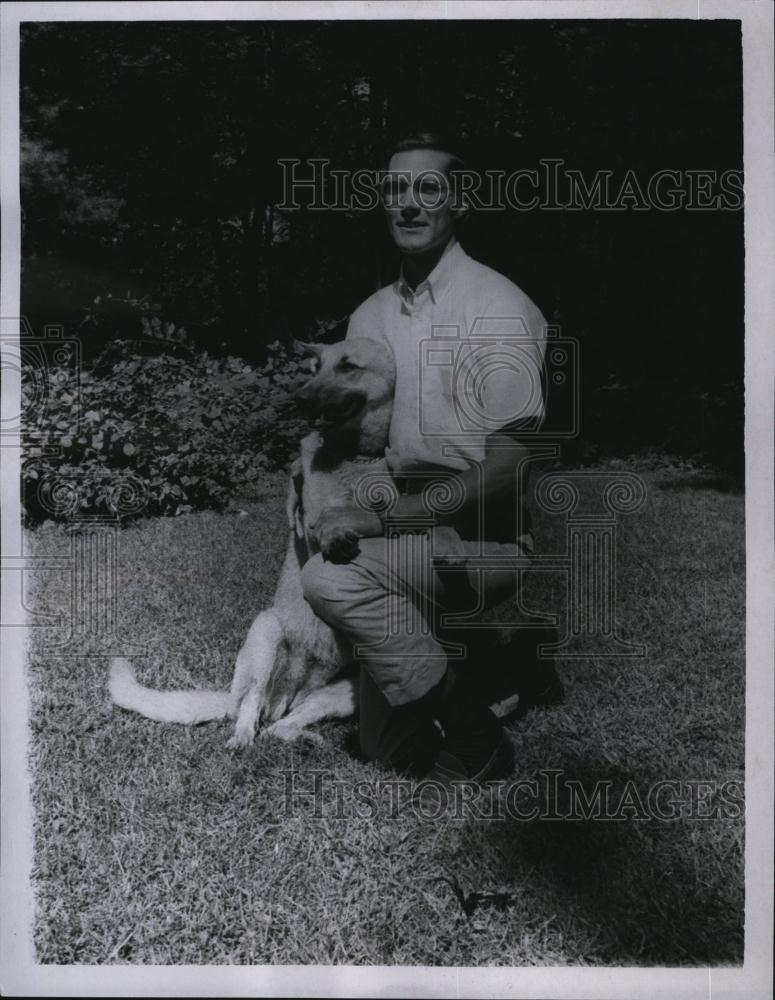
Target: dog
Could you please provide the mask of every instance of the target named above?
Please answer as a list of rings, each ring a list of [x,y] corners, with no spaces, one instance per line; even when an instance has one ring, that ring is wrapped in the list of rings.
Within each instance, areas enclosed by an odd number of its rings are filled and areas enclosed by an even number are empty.
[[[299,456],[292,467],[286,507],[290,531],[285,559],[271,606],[257,614],[238,654],[230,691],[159,691],[139,685],[130,661],[116,656],[111,661],[109,686],[112,703],[158,721],[196,724],[229,716],[235,720],[234,732],[227,745],[234,750],[251,744],[260,725],[265,732],[289,741],[303,735],[317,741],[321,739],[307,728],[323,719],[349,717],[356,709],[357,682],[349,650],[329,626],[317,618],[303,597],[300,577],[302,565],[320,548],[312,530],[321,511],[330,506],[351,505],[354,485],[365,471],[386,471],[384,456],[392,410],[395,373],[393,353],[386,344],[366,338],[356,338],[331,345],[299,345],[313,357],[313,376],[295,396],[301,408],[319,419],[319,428],[302,439]]]

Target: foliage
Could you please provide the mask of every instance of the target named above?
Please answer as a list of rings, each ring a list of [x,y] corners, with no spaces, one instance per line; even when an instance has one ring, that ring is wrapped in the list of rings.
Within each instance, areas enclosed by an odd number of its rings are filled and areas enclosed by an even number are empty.
[[[115,489],[123,481],[140,499],[133,506],[150,514],[180,514],[194,509],[223,508],[236,493],[255,493],[263,472],[288,462],[305,428],[293,409],[292,393],[303,379],[301,357],[274,342],[263,366],[253,366],[234,356],[217,359],[204,352],[179,357],[167,351],[151,355],[140,353],[136,342],[114,342],[107,360],[81,373],[76,386],[56,368],[47,372],[45,406],[33,395],[42,373],[27,370],[23,379],[23,402],[26,406],[24,483],[27,514],[31,520],[72,513],[73,504],[83,512],[105,512],[116,508]],[[180,332],[155,320],[148,324],[149,329],[181,341]]]

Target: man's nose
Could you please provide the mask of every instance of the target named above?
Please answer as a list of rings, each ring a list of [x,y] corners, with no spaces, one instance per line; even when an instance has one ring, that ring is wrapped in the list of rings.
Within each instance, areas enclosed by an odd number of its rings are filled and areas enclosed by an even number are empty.
[[[412,217],[418,214],[421,207],[418,203],[413,187],[409,185],[398,192],[396,198],[396,206],[404,216]]]

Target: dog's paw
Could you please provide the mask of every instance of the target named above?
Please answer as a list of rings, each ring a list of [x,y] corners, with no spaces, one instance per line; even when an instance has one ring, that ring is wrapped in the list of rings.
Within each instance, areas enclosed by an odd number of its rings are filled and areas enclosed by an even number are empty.
[[[353,532],[347,531],[341,533],[333,534],[321,544],[321,549],[324,559],[336,564],[343,564],[352,561],[360,552],[358,535]]]
[[[370,521],[363,522],[364,512],[345,506],[335,506],[324,509],[310,528],[319,546],[324,559],[336,563],[346,563],[355,558],[359,552],[359,537],[368,534],[374,526]],[[376,516],[365,514],[366,519]]]
[[[285,719],[281,719],[263,730],[262,735],[275,737],[287,742],[291,742],[303,738],[321,746],[324,742],[323,738],[317,733],[307,729],[301,725]]]
[[[244,749],[252,744],[254,736],[252,729],[241,729],[237,728],[226,744],[227,749],[234,750]]]

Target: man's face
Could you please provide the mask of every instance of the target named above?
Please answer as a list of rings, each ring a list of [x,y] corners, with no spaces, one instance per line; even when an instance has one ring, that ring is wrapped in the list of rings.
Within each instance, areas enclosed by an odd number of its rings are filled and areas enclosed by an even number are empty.
[[[423,149],[398,152],[390,159],[388,176],[384,181],[383,194],[390,234],[402,254],[423,253],[446,245],[453,233],[455,224],[462,211],[453,208],[448,171],[452,158],[447,152]]]

